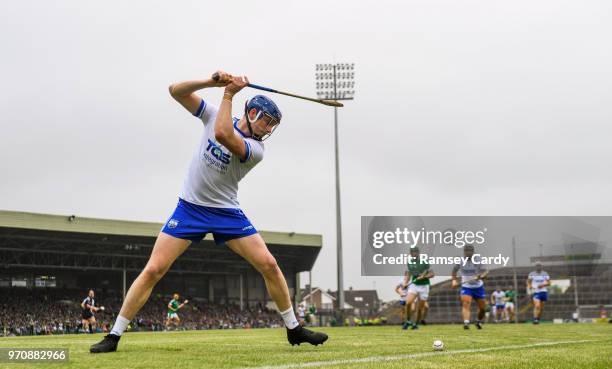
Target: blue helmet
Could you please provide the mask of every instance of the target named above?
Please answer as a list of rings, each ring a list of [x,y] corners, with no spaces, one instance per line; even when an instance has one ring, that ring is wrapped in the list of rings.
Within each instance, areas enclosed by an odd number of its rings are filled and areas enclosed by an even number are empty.
[[[245,103],[245,112],[247,125],[252,137],[262,141],[269,137],[278,124],[279,124],[282,118],[282,114],[276,104],[269,98],[263,95],[256,95]],[[271,118],[270,124],[274,125],[272,132],[260,137],[253,135],[251,124],[264,116],[267,116]],[[255,119],[251,120],[248,113],[251,109],[256,109],[257,113]]]

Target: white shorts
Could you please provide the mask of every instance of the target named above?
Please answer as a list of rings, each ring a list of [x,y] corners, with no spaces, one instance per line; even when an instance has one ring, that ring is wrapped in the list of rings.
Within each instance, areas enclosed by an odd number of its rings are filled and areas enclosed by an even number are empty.
[[[505,305],[506,309],[510,308],[514,309],[514,303],[512,302],[506,302]]]
[[[178,314],[176,313],[167,313],[167,318],[170,319],[179,319]]]
[[[414,294],[418,296],[421,301],[427,301],[429,293],[430,286],[428,285],[419,285],[411,284],[408,289],[408,294]]]

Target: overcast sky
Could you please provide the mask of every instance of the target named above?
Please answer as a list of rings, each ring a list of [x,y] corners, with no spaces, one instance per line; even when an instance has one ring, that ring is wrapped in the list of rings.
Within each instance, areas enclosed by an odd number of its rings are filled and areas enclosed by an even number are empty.
[[[343,231],[346,287],[370,288],[375,284],[382,298],[393,298],[393,277],[368,278],[360,276],[359,245],[361,215],[610,215],[612,207],[612,146],[610,142],[612,118],[612,2],[587,0],[493,1],[268,1],[246,2],[162,1],[3,1],[0,11],[0,42],[2,46],[0,113],[2,128],[0,136],[0,209],[162,222],[170,215],[203,127],[168,96],[167,86],[174,81],[205,78],[217,69],[247,75],[253,83],[314,96],[314,64],[329,62],[354,62],[356,66],[356,98],[339,111]],[[334,289],[336,278],[333,131],[333,108],[274,95],[283,113],[283,124],[266,143],[266,159],[242,181],[239,197],[246,213],[258,229],[323,234],[324,246],[313,271],[313,285]],[[202,90],[202,96],[214,103],[221,101],[222,89]],[[235,115],[241,114],[242,101],[256,92],[247,89],[236,98]]]

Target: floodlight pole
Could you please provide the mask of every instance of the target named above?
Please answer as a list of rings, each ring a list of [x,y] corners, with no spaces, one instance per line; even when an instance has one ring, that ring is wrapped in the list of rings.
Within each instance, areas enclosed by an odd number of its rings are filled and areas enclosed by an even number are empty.
[[[343,264],[342,241],[341,204],[339,162],[338,116],[338,108],[334,106],[334,142],[335,164],[335,187],[336,209],[336,225],[337,247],[337,278],[338,300],[338,309],[340,320],[340,325],[344,324],[343,310],[345,303],[345,299],[343,285]],[[317,71],[330,69],[332,76],[326,75],[322,73],[317,75],[317,80],[328,80],[332,77],[331,82],[334,91],[321,91],[324,87],[323,83],[317,83],[317,95],[321,98],[337,100],[352,100],[354,92],[353,73],[354,64],[336,64],[330,65],[321,64],[317,66]],[[346,79],[340,87],[342,89],[349,88],[349,91],[345,90],[339,93],[338,88],[338,77],[337,70],[339,65],[341,65],[340,69],[347,72],[342,74],[341,79]]]
[[[342,240],[341,205],[340,190],[339,167],[338,120],[338,108],[334,106],[334,136],[335,158],[335,186],[336,208],[336,224],[337,246],[337,272],[338,294],[338,305],[341,319],[343,319],[343,314],[342,314],[345,303],[345,299],[343,285],[343,265]],[[336,76],[336,65],[333,66],[334,86],[334,97],[337,97]],[[343,321],[339,324],[344,325]]]
[[[126,283],[127,278],[126,273],[126,267],[125,258],[123,258],[122,280],[122,286],[123,300],[125,300],[126,294]]]
[[[518,324],[519,320],[518,314],[519,310],[519,304],[518,299],[519,301],[518,288],[518,281],[516,267],[516,237],[513,236],[512,241],[513,263],[513,276],[514,294],[515,292],[514,299],[514,311],[515,323]]]

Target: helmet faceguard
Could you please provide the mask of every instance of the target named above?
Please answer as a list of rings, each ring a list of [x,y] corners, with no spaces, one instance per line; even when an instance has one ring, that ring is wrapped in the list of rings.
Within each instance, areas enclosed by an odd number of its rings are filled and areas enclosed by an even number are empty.
[[[251,137],[256,140],[263,141],[271,136],[280,123],[282,115],[275,103],[270,99],[262,95],[258,95],[246,101],[245,106],[246,123]],[[261,136],[253,132],[252,124],[253,124],[258,120],[263,118],[268,118],[269,120],[265,128],[266,133]],[[257,113],[254,119],[250,119],[249,112],[252,109],[256,109]]]
[[[264,118],[268,118],[269,119],[267,125],[266,123],[265,132],[262,136],[259,136],[255,134],[253,134],[253,138],[260,141],[264,141],[266,139],[271,136],[278,126],[280,122],[270,114],[264,112]]]

